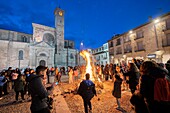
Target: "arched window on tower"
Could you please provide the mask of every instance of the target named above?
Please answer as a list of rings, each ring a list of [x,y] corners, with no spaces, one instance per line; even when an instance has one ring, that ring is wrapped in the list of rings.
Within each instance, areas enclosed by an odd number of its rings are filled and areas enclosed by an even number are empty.
[[[19,53],[18,58],[19,60],[23,60],[23,50],[20,50]]]
[[[74,57],[72,53],[70,55],[70,59],[74,59]]]

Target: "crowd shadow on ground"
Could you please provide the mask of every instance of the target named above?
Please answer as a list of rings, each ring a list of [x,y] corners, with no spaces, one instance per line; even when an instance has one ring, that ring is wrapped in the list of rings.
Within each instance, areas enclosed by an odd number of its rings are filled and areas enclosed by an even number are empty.
[[[5,107],[3,106],[8,106],[20,104],[26,103],[32,101],[30,100],[26,100],[22,101],[24,100],[20,100],[18,101],[12,101],[1,104],[0,103],[0,108]]]

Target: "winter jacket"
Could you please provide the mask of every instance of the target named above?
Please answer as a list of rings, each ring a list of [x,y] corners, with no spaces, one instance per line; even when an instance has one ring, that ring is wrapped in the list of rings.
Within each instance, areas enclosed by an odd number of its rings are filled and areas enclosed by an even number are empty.
[[[139,72],[127,71],[129,72],[122,74],[125,76],[129,76],[129,81],[128,82],[130,89],[136,89],[136,87],[139,83],[140,73]]]
[[[47,100],[48,94],[46,89],[43,85],[43,80],[41,76],[37,75],[35,75],[31,74],[28,78],[28,90],[31,95],[32,99],[31,107],[30,108],[32,112],[42,110],[40,109],[46,108],[48,107],[47,102]]]
[[[90,101],[94,96],[95,94],[96,96],[95,84],[90,80],[83,80],[80,84],[78,91],[78,93],[81,97],[82,95],[83,100],[88,101]]]
[[[14,81],[14,90],[17,91],[23,91],[24,89],[25,84],[25,80],[20,76]]]
[[[0,86],[3,86],[7,81],[5,77],[4,76],[0,76]]]

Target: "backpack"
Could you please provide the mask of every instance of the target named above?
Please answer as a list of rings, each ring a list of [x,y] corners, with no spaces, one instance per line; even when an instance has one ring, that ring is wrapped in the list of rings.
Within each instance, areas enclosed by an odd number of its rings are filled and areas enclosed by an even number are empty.
[[[159,101],[170,101],[170,82],[165,78],[159,78],[155,80],[154,89],[154,100]]]

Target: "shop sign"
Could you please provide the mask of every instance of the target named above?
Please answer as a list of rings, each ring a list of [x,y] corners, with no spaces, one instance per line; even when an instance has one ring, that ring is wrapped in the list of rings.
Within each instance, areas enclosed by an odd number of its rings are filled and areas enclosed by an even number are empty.
[[[147,58],[152,59],[152,58],[156,58],[156,54],[149,54],[148,53]]]

